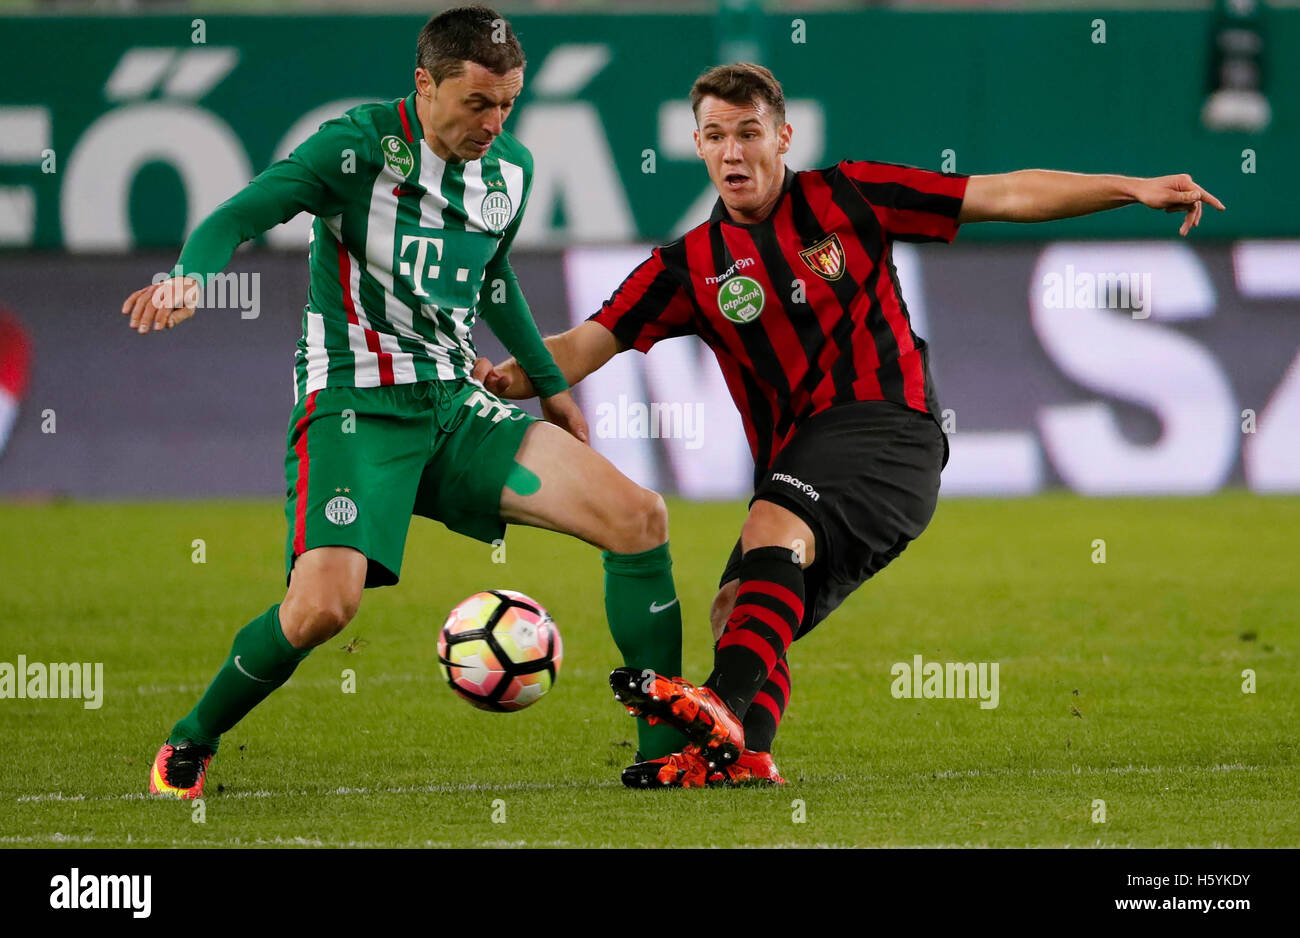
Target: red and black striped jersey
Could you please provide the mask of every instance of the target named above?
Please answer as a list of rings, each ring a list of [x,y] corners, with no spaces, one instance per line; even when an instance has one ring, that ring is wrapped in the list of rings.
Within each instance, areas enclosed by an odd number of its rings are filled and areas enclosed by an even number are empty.
[[[719,198],[710,219],[671,244],[656,249],[624,281],[592,319],[609,329],[622,345],[645,352],[660,339],[695,334],[711,347],[742,418],[757,470],[767,468],[805,418],[843,402],[885,400],[933,415],[939,413],[924,340],[914,334],[891,258],[892,241],[952,241],[968,177],[879,162],[844,161],[826,169],[786,173],[782,197],[771,214],[759,224],[733,222]]]

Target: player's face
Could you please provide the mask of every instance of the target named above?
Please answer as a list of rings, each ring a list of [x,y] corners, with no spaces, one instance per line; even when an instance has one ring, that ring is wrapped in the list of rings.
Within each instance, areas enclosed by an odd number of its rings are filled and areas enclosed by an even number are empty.
[[[712,96],[707,96],[699,103],[695,139],[698,155],[705,160],[708,173],[724,204],[734,219],[743,223],[756,223],[766,217],[779,199],[786,173],[782,156],[788,150],[792,129],[789,124],[777,125],[768,105],[760,99],[748,104],[732,104]]]
[[[472,161],[482,157],[501,133],[505,122],[523,86],[523,68],[517,68],[501,76],[477,63],[467,61],[461,74],[435,84],[427,70],[416,68],[417,99],[422,105],[420,119],[431,149],[441,158],[451,161]]]

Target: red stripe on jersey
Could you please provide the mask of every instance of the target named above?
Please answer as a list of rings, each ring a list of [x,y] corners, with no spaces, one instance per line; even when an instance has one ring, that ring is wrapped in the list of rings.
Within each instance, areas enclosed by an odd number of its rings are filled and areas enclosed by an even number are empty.
[[[757,436],[752,417],[752,411],[743,381],[742,365],[724,345],[709,343],[722,372],[724,380],[742,418],[742,423],[751,454],[756,460],[758,451]]]
[[[756,460],[759,450],[757,436],[752,415],[759,405],[758,401],[750,400],[743,381],[744,372],[757,377],[757,372],[734,325],[725,320],[717,326],[728,333],[722,344],[710,343],[724,375],[725,380],[740,414],[752,455]],[[716,307],[720,284],[707,285],[704,279],[713,276],[713,259],[708,225],[702,225],[689,232],[684,239],[688,282],[698,304],[705,309],[710,302]],[[764,399],[772,414],[775,426],[776,408],[772,399]]]
[[[336,241],[338,252],[338,264],[343,303],[350,325],[360,325],[351,293],[351,259],[341,241]],[[394,385],[394,379],[392,354],[382,351],[378,333],[366,327],[363,331],[368,351],[376,354],[381,385]]]
[[[735,606],[727,624],[728,631],[739,630],[747,619],[753,619],[763,623],[773,629],[787,649],[793,640],[792,626],[780,614],[766,607],[750,603],[743,603]]]
[[[808,359],[799,336],[790,320],[790,315],[785,303],[786,292],[779,293],[770,279],[767,266],[751,233],[746,229],[724,224],[720,226],[723,239],[734,259],[751,258],[757,262],[744,270],[744,275],[758,282],[764,293],[766,315],[760,315],[754,324],[762,329],[777,357],[788,388],[793,389],[799,385],[808,367]],[[782,389],[772,388],[777,393]],[[789,290],[793,285],[785,285]]]
[[[305,534],[308,485],[309,479],[309,455],[307,443],[307,430],[314,412],[318,391],[314,391],[306,398],[304,414],[295,425],[295,454],[298,461],[298,470],[295,488],[295,513],[293,550],[295,557],[306,551]]]
[[[903,209],[877,207],[877,211],[885,213],[886,217],[882,221],[882,225],[888,230],[906,233],[907,238],[924,237],[934,238],[949,242],[954,238],[958,227],[956,221],[947,216],[936,213]]]
[[[743,629],[737,629],[724,633],[717,646],[718,652],[728,647],[740,646],[745,648],[757,655],[762,661],[767,672],[770,673],[777,659],[777,654],[770,643],[751,630]]]
[[[909,323],[904,313],[892,274],[886,269],[877,280],[877,294],[884,314],[891,327],[900,351],[898,364],[902,373],[905,399],[909,406],[923,413],[929,412],[926,402],[924,368],[920,353],[916,350]],[[882,260],[887,266],[893,266],[887,255]]]
[[[806,300],[817,317],[825,339],[816,359],[816,367],[823,374],[817,388],[811,389],[801,386],[791,402],[791,410],[798,415],[808,410],[807,405],[823,387],[829,387],[829,394],[821,407],[813,406],[809,413],[815,413],[829,405],[830,399],[834,392],[834,385],[830,378],[830,369],[840,353],[838,346],[832,337],[834,327],[845,314],[839,299],[830,286],[821,276],[807,270],[799,253],[802,242],[793,222],[793,199],[785,198],[781,203],[773,219],[774,231],[788,263],[804,280]],[[791,257],[789,251],[793,251],[795,256]]]
[[[618,336],[622,322],[644,299],[657,278],[666,270],[659,249],[655,249],[647,260],[641,263],[622,283],[593,319]],[[635,320],[631,320],[638,330],[632,344],[633,348],[646,353],[660,337],[652,328],[654,321],[643,322],[638,325]],[[659,314],[660,319],[663,315],[664,311]]]
[[[405,137],[408,143],[415,143],[406,109],[406,100],[402,98],[399,102],[399,114]]]
[[[872,299],[863,287],[853,305],[853,329],[850,350],[854,360],[854,377],[852,388],[856,400],[880,400],[884,398],[877,373],[881,363],[867,319]],[[829,230],[845,226],[852,228],[852,223],[832,198],[831,191],[823,176],[809,172],[800,175],[806,198],[823,228]],[[874,267],[873,262],[858,237],[841,239],[848,274],[860,285],[865,285]],[[836,391],[830,370],[813,394],[814,414],[833,404]]]
[[[922,193],[945,196],[960,199],[964,194],[968,177],[955,175],[947,176],[924,169],[881,162],[844,160],[838,165],[841,171],[851,179],[869,184],[882,184],[897,183]]]
[[[880,204],[867,193],[861,193],[876,214],[882,227],[893,237],[906,240],[936,239],[951,243],[960,227],[957,217],[970,177],[958,175],[948,176],[918,168],[885,163],[842,161],[837,167],[850,181],[866,185],[899,186],[911,191],[912,195],[902,198],[900,193],[891,194],[892,204]],[[951,215],[933,209],[911,208],[899,203],[914,202],[925,203],[927,196],[955,200],[956,209]]]

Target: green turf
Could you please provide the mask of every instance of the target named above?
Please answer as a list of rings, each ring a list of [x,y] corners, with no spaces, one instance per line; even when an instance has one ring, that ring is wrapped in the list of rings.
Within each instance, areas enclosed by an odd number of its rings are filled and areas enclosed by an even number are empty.
[[[172,722],[189,708],[243,624],[281,597],[282,516],[276,503],[220,502],[123,505],[0,505],[0,660],[103,661],[106,689],[103,708],[92,711],[73,700],[0,700],[0,845],[964,845],[1299,846],[1297,728],[1300,499],[1229,493],[1203,499],[1091,500],[1055,495],[1017,501],[945,500],[925,536],[792,652],[794,699],[775,749],[789,785],[783,789],[629,792],[617,780],[633,753],[631,721],[609,696],[605,674],[619,662],[603,621],[598,552],[556,534],[512,530],[505,565],[492,564],[491,550],[421,520],[412,525],[402,585],[368,593],[353,626],[308,658],[292,680],[227,736],[210,774],[205,823],[194,823],[190,805],[143,796],[149,762]],[[562,629],[567,654],[556,690],[527,712],[496,715],[473,710],[438,682],[433,639],[447,607],[485,586],[522,589],[548,606]],[[670,504],[677,580],[686,615],[686,674],[703,677],[711,645],[705,613],[744,506]],[[905,700],[892,697],[890,666],[918,654],[929,660],[1000,663],[1000,706],[984,711],[975,700]],[[341,693],[342,671],[355,669],[357,693]],[[1257,693],[1242,693],[1243,669],[1257,672]],[[195,538],[206,541],[207,563],[190,562]],[[1106,541],[1106,564],[1090,560],[1098,537]],[[1093,800],[1105,800],[1106,821],[1093,822]]]

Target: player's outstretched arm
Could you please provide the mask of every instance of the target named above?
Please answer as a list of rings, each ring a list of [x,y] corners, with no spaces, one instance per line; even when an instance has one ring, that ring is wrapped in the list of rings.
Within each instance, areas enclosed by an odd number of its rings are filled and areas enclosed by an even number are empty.
[[[343,210],[346,192],[359,176],[346,167],[340,155],[350,150],[355,154],[367,153],[365,139],[350,118],[330,120],[286,158],[274,164],[207,216],[188,237],[170,279],[135,291],[123,303],[121,314],[128,315],[131,328],[141,334],[173,327],[193,315],[205,280],[225,268],[238,245],[305,211],[326,217]]]
[[[958,220],[962,223],[985,221],[1040,222],[1081,216],[1136,203],[1155,209],[1186,214],[1179,233],[1184,236],[1200,222],[1205,202],[1221,211],[1226,209],[1223,204],[1186,174],[1142,178],[1113,175],[1093,175],[1041,170],[1024,170],[1003,174],[970,177]]]
[[[133,292],[122,305],[122,314],[129,315],[131,328],[141,334],[173,327],[194,315],[204,281],[224,268],[239,245],[292,217],[317,202],[319,183],[301,168],[285,161],[269,169],[233,197],[220,205],[195,228],[183,247],[172,278]]]
[[[545,344],[568,384],[574,385],[601,367],[622,349],[614,335],[602,325],[591,321],[585,321],[574,328],[547,338]],[[494,367],[485,357],[475,362],[474,376],[490,390],[506,399],[527,399],[538,395],[525,370],[512,358]]]

